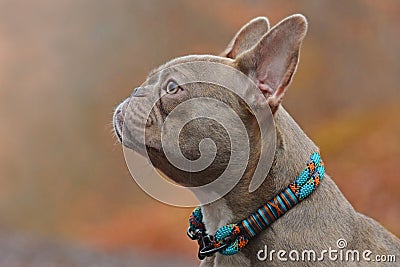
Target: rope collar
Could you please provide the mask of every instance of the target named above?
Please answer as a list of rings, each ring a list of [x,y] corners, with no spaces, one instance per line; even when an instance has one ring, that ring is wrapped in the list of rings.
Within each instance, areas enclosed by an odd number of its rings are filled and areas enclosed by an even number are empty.
[[[302,200],[309,196],[317,188],[325,173],[324,164],[318,152],[314,152],[311,156],[307,163],[306,167],[299,175],[296,180],[264,205],[245,219],[235,224],[228,224],[218,229],[214,235],[207,234],[203,221],[202,211],[200,207],[196,207],[189,218],[189,227],[187,233],[192,240],[197,240],[199,245],[198,257],[201,260],[218,252],[224,255],[234,255],[244,248],[249,241],[251,239],[260,233],[294,206]]]

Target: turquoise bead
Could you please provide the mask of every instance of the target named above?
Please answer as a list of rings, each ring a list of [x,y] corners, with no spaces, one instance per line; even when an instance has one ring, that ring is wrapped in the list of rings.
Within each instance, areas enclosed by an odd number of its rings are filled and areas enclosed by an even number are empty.
[[[321,158],[318,152],[316,152],[312,154],[310,158],[310,160],[311,160],[316,164],[320,163],[321,159]]]
[[[305,184],[309,178],[309,174],[310,176],[308,169],[304,169],[298,177],[295,182],[297,185],[301,186]]]
[[[314,189],[315,185],[312,183],[309,183],[305,184],[301,189],[300,187],[299,193],[300,199],[303,199],[311,194]]]

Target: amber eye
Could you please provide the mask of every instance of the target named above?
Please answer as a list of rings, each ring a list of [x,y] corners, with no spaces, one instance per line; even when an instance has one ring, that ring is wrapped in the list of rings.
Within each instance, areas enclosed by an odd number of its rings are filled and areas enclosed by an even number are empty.
[[[176,82],[171,80],[171,81],[168,82],[166,88],[166,92],[169,94],[174,94],[179,91],[179,86]]]

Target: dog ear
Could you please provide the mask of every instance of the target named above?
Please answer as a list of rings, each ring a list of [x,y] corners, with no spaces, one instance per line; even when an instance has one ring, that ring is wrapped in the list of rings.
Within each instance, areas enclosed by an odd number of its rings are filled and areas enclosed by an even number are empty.
[[[253,79],[266,98],[273,112],[277,109],[290,82],[298,64],[300,48],[307,31],[307,22],[304,16],[298,14],[289,17],[280,22],[261,38],[261,39],[252,49],[245,52],[236,59],[236,63],[238,68]]]
[[[265,17],[258,17],[253,19],[241,28],[230,42],[227,47],[220,55],[220,56],[234,59],[239,55],[249,49],[257,43],[265,33],[267,33],[269,29],[269,20]]]

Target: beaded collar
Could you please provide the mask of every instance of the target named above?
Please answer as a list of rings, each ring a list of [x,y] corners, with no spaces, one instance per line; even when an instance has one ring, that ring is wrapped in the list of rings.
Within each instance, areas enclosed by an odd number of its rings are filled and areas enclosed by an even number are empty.
[[[218,252],[224,255],[234,255],[244,248],[249,241],[251,239],[260,233],[294,206],[302,200],[309,196],[317,188],[325,173],[324,164],[318,152],[314,152],[311,156],[307,163],[306,167],[299,175],[296,180],[265,204],[248,217],[238,223],[226,225],[218,229],[214,235],[207,234],[203,221],[203,215],[200,207],[195,208],[189,219],[189,227],[187,233],[192,240],[197,240],[199,245],[198,257],[201,260]]]

